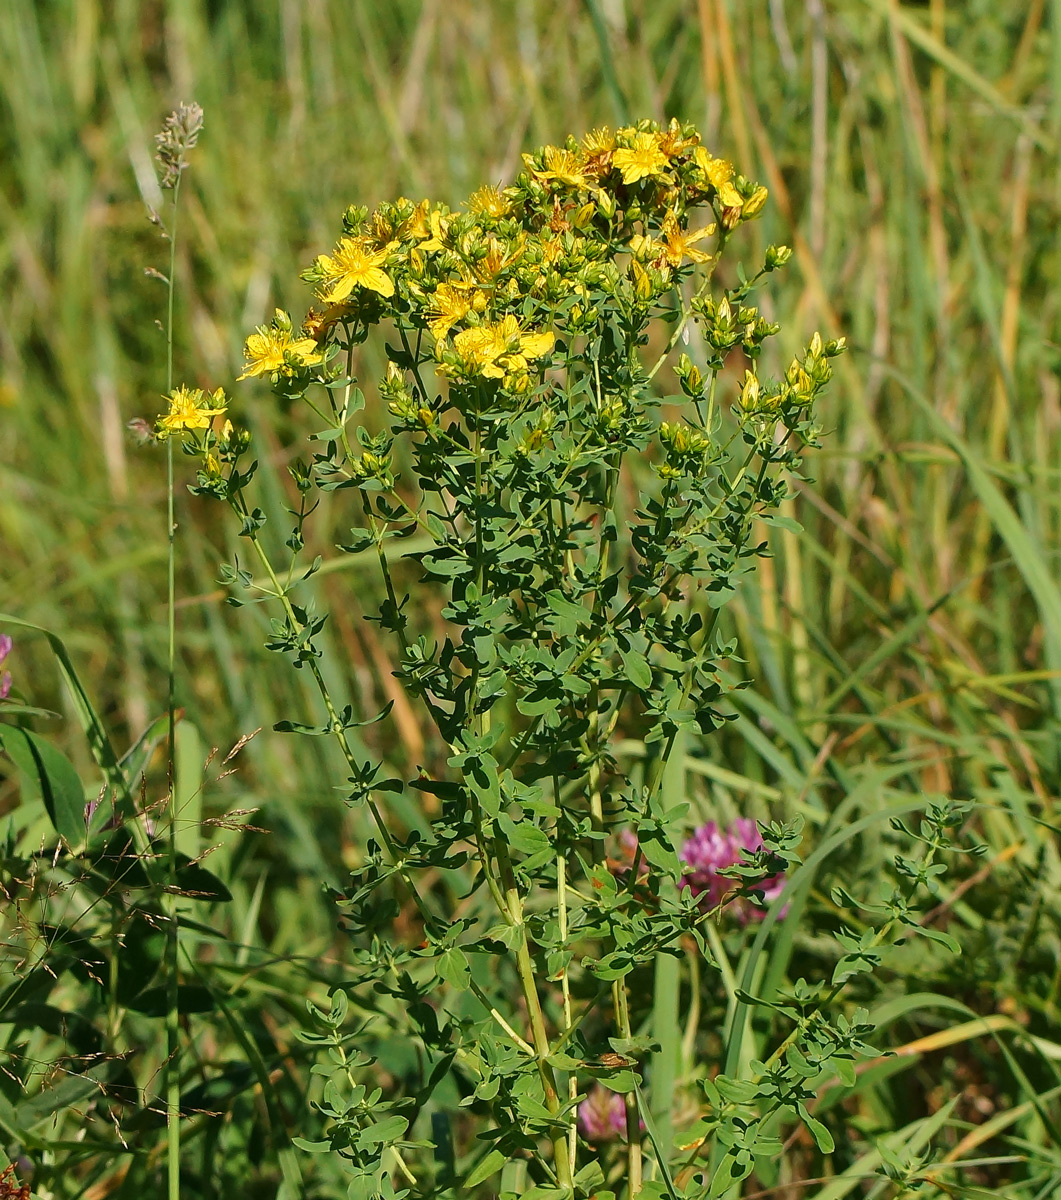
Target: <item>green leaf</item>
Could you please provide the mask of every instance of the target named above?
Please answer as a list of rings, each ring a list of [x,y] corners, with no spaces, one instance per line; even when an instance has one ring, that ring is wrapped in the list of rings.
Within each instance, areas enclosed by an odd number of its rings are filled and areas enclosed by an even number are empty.
[[[756,1093],[756,1087],[751,1081],[734,1079],[723,1075],[717,1075],[713,1082],[716,1089],[725,1099],[731,1102],[741,1104],[748,1104],[754,1100]]]
[[[961,954],[961,944],[951,935],[943,931],[924,925],[917,925],[917,930],[919,934],[946,947],[954,954]]]
[[[392,1115],[370,1125],[361,1130],[357,1138],[358,1143],[364,1147],[389,1144],[401,1138],[408,1128],[408,1122],[406,1118],[396,1115]]]
[[[605,1181],[603,1170],[599,1162],[595,1159],[587,1163],[575,1174],[574,1181],[576,1186],[589,1193],[597,1190]]]
[[[712,1199],[723,1196],[730,1188],[734,1184],[745,1178],[751,1171],[754,1165],[750,1155],[745,1152],[735,1156],[728,1153],[721,1161],[712,1179],[708,1195]]]
[[[592,621],[592,613],[583,606],[570,601],[558,590],[551,590],[545,596],[549,608],[559,619],[555,624],[560,632],[573,632],[581,625],[589,625]]]
[[[529,821],[515,822],[502,812],[497,818],[497,825],[511,847],[521,853],[530,855],[550,850],[550,843],[547,834]]]
[[[801,1118],[814,1139],[819,1150],[824,1154],[831,1154],[835,1148],[834,1140],[826,1127],[809,1113],[805,1106],[801,1103],[796,1106]]]
[[[644,656],[635,653],[620,650],[619,654],[628,680],[636,687],[643,691],[651,688],[653,676],[650,664]]]
[[[307,440],[312,441],[330,442],[338,440],[343,434],[345,426],[339,425],[315,433],[309,434]]]
[[[169,713],[164,713],[151,723],[121,760],[120,765],[127,778],[137,784],[155,747],[168,735]]]
[[[291,1140],[293,1145],[307,1153],[314,1154],[321,1154],[330,1153],[332,1149],[331,1142],[327,1140],[321,1141],[311,1141],[295,1135]]]
[[[72,848],[80,846],[84,841],[86,833],[84,788],[74,767],[65,756],[48,742],[30,731],[12,726],[0,726],[0,743],[16,765],[34,795],[42,799],[50,820],[57,832]]]
[[[608,1074],[598,1076],[599,1083],[608,1090],[616,1093],[623,1094],[633,1092],[637,1085],[637,1080],[633,1071],[629,1069],[622,1069]]]
[[[507,1155],[495,1148],[488,1153],[465,1180],[465,1187],[470,1189],[475,1187],[498,1172],[508,1159]]]
[[[87,737],[93,757],[108,782],[121,795],[127,815],[132,815],[136,809],[132,793],[102,722],[76,672],[65,645],[60,638],[42,627],[0,612],[0,624],[17,626],[41,633],[47,640],[58,661],[63,678],[70,692],[78,719]]]
[[[458,947],[451,947],[435,960],[435,968],[438,975],[456,989],[461,990],[467,989],[470,978],[470,971],[467,958],[464,952]]]
[[[352,709],[348,706],[342,712],[335,723],[329,722],[319,726],[284,720],[275,723],[272,728],[276,732],[301,734],[307,736],[326,736],[336,733],[339,729],[346,730],[369,726],[385,719],[389,714],[393,706],[393,701],[388,701],[380,712],[373,716],[364,720],[354,720]]]

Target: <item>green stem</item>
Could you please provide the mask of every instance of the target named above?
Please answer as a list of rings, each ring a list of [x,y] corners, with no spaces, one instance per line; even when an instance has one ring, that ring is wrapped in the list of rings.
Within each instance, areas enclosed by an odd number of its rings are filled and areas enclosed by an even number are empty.
[[[564,1030],[565,1036],[573,1027],[569,969],[566,953],[567,949],[568,931],[566,872],[566,859],[563,853],[558,852],[556,860],[558,893],[558,912],[561,952],[565,955],[561,979],[564,1019]],[[571,1173],[575,1174],[577,1149],[577,1124],[572,1111],[568,1134],[568,1160]],[[568,1100],[573,1103],[578,1094],[577,1072],[573,1070],[568,1074]]]
[[[553,1115],[559,1115],[561,1106],[553,1070],[547,1060],[551,1052],[548,1034],[539,995],[524,922],[523,902],[518,889],[507,846],[498,837],[494,842],[494,851],[505,882],[507,907],[511,923],[519,930],[519,940],[516,952],[517,971],[528,1012],[536,1060],[548,1110]],[[557,1180],[560,1187],[573,1188],[573,1179],[567,1138],[564,1131],[558,1128],[551,1135]]]
[[[167,769],[170,806],[167,855],[167,873],[170,892],[163,903],[168,916],[167,933],[167,1012],[166,1019],[167,1053],[166,1078],[167,1173],[169,1200],[180,1200],[180,1100],[178,971],[179,925],[178,901],[175,893],[177,864],[176,829],[175,729],[176,725],[175,681],[176,620],[175,597],[175,541],[176,537],[173,438],[166,441],[167,461],[167,586],[168,668],[167,695],[168,721],[168,750]],[[172,394],[173,380],[174,305],[178,206],[181,172],[178,172],[173,190],[167,308],[167,396]]]
[[[628,1091],[624,1097],[626,1120],[628,1195],[633,1198],[639,1194],[642,1184],[642,1160],[640,1115],[636,1094]],[[613,999],[617,1032],[622,1039],[630,1039],[632,1035],[627,995],[624,981],[620,979],[613,982]]]
[[[356,759],[325,680],[315,659],[309,658],[307,664],[323,701],[333,733],[352,774],[358,770]],[[273,595],[282,604],[290,629],[297,630],[300,624],[285,589],[281,585],[270,560],[256,533],[252,531],[247,535],[274,589]],[[376,801],[370,795],[366,802],[391,862],[401,863],[401,855]],[[438,924],[405,870],[401,869],[400,874],[425,922],[430,925]],[[247,517],[246,508],[238,494],[231,498],[233,509],[242,521]]]

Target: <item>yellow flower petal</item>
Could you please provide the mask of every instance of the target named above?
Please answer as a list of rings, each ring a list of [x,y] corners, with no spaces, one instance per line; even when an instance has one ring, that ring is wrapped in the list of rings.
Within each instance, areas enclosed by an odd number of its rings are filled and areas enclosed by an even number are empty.
[[[726,208],[741,208],[743,205],[743,199],[740,194],[731,183],[727,182],[721,185],[718,190],[719,198],[722,205]]]
[[[520,353],[530,359],[540,358],[548,354],[553,348],[555,341],[554,333],[546,331],[542,333],[523,335],[520,340]]]

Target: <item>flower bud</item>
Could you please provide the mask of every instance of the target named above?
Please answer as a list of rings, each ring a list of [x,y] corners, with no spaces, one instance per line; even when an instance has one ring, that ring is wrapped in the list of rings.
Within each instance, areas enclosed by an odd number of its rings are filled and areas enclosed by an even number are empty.
[[[688,355],[683,353],[680,358],[675,371],[683,391],[692,398],[698,398],[702,395],[703,387],[703,378],[701,372],[691,360]]]
[[[743,204],[741,212],[741,216],[743,220],[747,220],[757,215],[763,208],[768,197],[768,192],[767,188],[760,186]]]
[[[772,245],[766,250],[765,263],[765,267],[767,271],[772,271],[787,264],[791,257],[792,253],[792,249],[786,245],[777,246]]]
[[[652,295],[652,282],[650,276],[635,258],[631,263],[631,272],[633,277],[635,294],[639,300],[650,300]]]
[[[593,203],[587,203],[580,207],[573,220],[573,226],[579,230],[585,230],[590,224],[597,210]]]

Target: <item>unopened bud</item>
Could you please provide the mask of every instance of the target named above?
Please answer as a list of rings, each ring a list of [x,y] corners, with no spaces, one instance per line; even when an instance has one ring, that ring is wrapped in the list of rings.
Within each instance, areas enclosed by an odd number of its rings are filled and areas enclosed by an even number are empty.
[[[597,208],[593,203],[588,203],[580,207],[572,223],[576,229],[583,230],[587,228],[595,215]]]
[[[650,276],[635,258],[631,263],[631,269],[633,277],[635,293],[640,300],[649,300],[652,295],[652,284]]]
[[[676,370],[676,374],[685,393],[693,398],[698,398],[702,395],[703,379],[701,372],[691,360],[688,355],[683,353],[680,358]]]
[[[772,245],[766,250],[765,263],[766,271],[772,271],[785,265],[790,259],[792,255],[792,249],[786,245],[777,246]]]
[[[768,197],[768,192],[767,188],[760,186],[743,204],[741,213],[742,219],[749,219],[757,215],[763,208]]]

